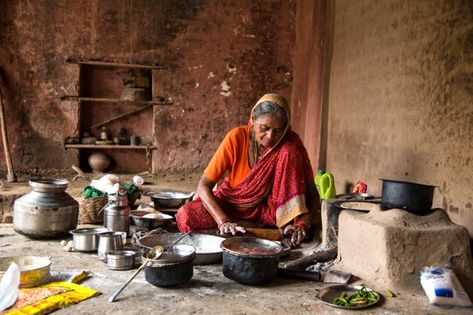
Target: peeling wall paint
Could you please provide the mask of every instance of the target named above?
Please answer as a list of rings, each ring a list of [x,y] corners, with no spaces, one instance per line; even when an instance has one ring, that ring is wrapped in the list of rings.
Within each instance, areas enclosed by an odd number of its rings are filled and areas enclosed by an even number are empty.
[[[401,0],[382,2],[372,0],[360,2],[346,1],[335,1],[334,22],[334,43],[331,67],[329,95],[329,133],[327,157],[327,169],[335,174],[338,192],[344,192],[358,180],[366,181],[370,193],[380,194],[381,184],[380,178],[403,180],[436,185],[434,207],[442,207],[454,222],[466,226],[473,237],[472,189],[473,185],[473,45],[473,5],[471,1],[413,1]]]
[[[78,66],[64,63],[67,58],[106,60],[125,63],[166,64],[170,70],[160,71],[154,87],[160,95],[169,96],[174,102],[172,106],[154,108],[156,151],[154,158],[159,171],[202,170],[229,128],[246,123],[251,107],[261,95],[267,92],[275,92],[290,96],[290,83],[279,84],[279,68],[285,68],[290,73],[292,69],[292,48],[294,44],[294,19],[295,1],[212,1],[200,0],[178,1],[171,0],[153,1],[84,0],[80,1],[8,1],[3,3],[0,18],[0,60],[7,82],[4,93],[13,163],[16,170],[35,168],[69,168],[80,159],[74,150],[65,151],[63,145],[64,139],[78,132],[77,123],[80,114],[76,103],[59,101],[61,94],[78,95]],[[128,120],[129,124],[140,124],[135,120]],[[130,152],[130,160],[136,157]],[[3,154],[0,163],[4,165]]]

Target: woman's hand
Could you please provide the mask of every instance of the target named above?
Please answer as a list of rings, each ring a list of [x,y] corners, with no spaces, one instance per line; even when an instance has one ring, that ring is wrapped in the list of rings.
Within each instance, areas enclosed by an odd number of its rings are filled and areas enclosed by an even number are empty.
[[[292,224],[288,224],[284,229],[283,233],[285,234],[283,235],[291,235],[290,242],[291,247],[295,247],[299,246],[299,245],[305,237],[306,233],[305,229],[301,226]]]
[[[240,226],[235,223],[229,221],[225,221],[218,226],[219,230],[219,231],[221,235],[228,234],[236,235],[237,232],[246,233],[246,231],[244,227]]]

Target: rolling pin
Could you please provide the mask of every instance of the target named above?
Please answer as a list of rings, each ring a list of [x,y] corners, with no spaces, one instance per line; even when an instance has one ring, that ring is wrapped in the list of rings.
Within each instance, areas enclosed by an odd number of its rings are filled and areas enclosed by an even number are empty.
[[[274,241],[281,241],[283,237],[282,232],[278,229],[274,229],[254,228],[245,228],[246,232],[244,235],[247,235]]]

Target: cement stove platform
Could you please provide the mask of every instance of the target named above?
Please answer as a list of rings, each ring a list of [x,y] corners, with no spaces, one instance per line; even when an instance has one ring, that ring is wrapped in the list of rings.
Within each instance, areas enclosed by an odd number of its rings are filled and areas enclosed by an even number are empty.
[[[439,208],[424,216],[419,216],[400,209],[380,210],[380,205],[374,204],[369,204],[369,212],[349,210],[343,210],[339,215],[338,252],[337,263],[333,268],[349,272],[364,280],[366,284],[382,290],[415,291],[422,290],[418,275],[419,271],[425,266],[444,267],[452,267],[471,297],[473,293],[473,264],[471,255],[469,234],[465,227],[452,223],[445,212]]]

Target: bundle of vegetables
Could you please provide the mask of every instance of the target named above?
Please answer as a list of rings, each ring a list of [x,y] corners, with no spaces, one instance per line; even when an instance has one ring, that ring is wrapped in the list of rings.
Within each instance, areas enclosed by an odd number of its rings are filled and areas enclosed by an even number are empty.
[[[362,288],[357,290],[354,294],[350,294],[346,292],[344,292],[333,301],[334,304],[345,307],[354,307],[368,305],[376,302],[378,297],[376,292],[369,290],[362,284]]]

